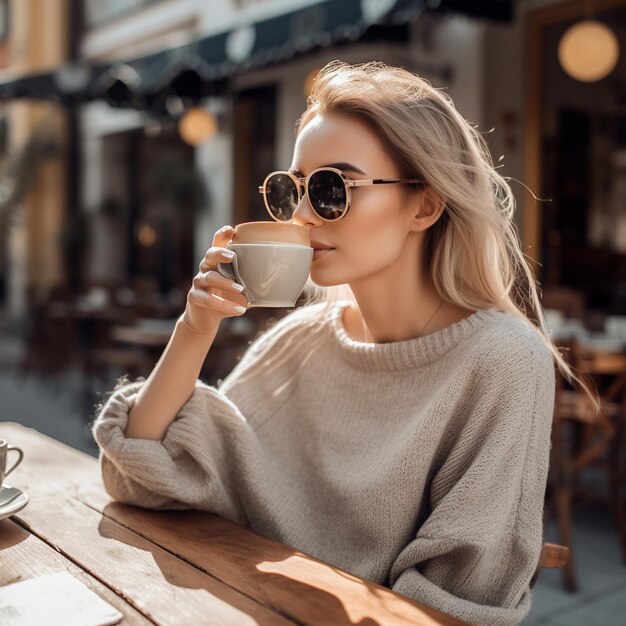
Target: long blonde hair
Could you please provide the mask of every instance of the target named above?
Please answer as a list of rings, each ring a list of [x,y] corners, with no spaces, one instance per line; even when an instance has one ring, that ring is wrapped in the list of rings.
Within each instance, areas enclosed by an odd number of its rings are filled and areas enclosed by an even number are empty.
[[[456,109],[450,97],[424,79],[402,68],[388,66],[380,61],[353,65],[340,61],[332,61],[322,68],[315,79],[306,109],[296,124],[297,133],[317,114],[338,113],[353,116],[368,124],[405,178],[422,178],[446,203],[440,219],[426,232],[424,256],[439,294],[445,301],[466,309],[482,310],[494,307],[524,320],[538,332],[567,380],[576,380],[588,395],[595,410],[599,410],[599,402],[585,382],[576,375],[550,339],[538,293],[538,283],[521,249],[514,220],[515,202],[509,183],[496,169],[484,138]],[[356,301],[348,285],[319,287],[309,281],[305,289],[307,305],[325,303],[313,318],[303,320],[267,360],[267,364],[279,364],[291,345],[305,333],[308,342],[314,340],[322,314],[339,300]]]

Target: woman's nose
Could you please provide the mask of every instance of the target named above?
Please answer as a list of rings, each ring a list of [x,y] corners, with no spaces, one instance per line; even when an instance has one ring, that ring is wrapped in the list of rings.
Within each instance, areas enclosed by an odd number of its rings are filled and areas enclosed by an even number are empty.
[[[292,216],[291,222],[296,224],[318,226],[323,222],[317,214],[312,208],[308,199],[308,195],[304,194],[297,206]]]

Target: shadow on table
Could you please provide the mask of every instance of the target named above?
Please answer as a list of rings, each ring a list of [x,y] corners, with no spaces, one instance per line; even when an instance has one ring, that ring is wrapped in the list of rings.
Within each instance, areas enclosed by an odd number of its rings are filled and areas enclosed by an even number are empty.
[[[28,532],[9,518],[8,519],[0,520],[0,551],[14,546],[28,539],[30,535]]]
[[[363,604],[363,596],[352,591],[344,592],[342,599],[310,583],[294,579],[293,575],[280,573],[281,568],[294,570],[293,564],[285,566],[286,562],[296,558],[303,562],[295,569],[306,579],[314,569],[314,578],[324,577],[330,586],[337,575],[362,584],[361,580],[328,564],[315,560],[295,550],[285,558],[285,551],[292,550],[287,546],[277,544],[255,533],[261,540],[256,544],[248,546],[233,542],[228,533],[202,532],[197,516],[216,516],[200,511],[157,511],[116,503],[105,506],[99,530],[101,536],[124,542],[136,548],[149,551],[166,581],[173,586],[196,589],[203,588],[224,602],[233,603],[233,591],[251,598],[260,604],[299,624],[306,615],[314,615],[317,622],[358,626],[379,626],[379,622],[371,617],[348,614],[344,603],[347,598],[354,600],[355,614],[368,609]],[[198,585],[198,577],[192,574],[193,581],[185,582],[187,566],[183,572],[180,563],[181,559],[209,578],[206,585]],[[176,542],[176,552],[170,551],[159,544],[160,534],[164,544]],[[189,516],[193,517],[193,537],[189,532]],[[167,525],[168,538],[161,535],[164,521]],[[384,607],[384,598],[380,603],[381,610],[391,615],[391,610]],[[180,518],[181,525],[172,525],[173,518]],[[373,595],[378,595],[378,588],[366,590]],[[280,549],[280,557],[271,543]],[[215,589],[220,587],[224,590],[223,595]],[[120,533],[121,524],[127,532]],[[219,583],[215,585],[209,584],[209,580]],[[132,526],[125,523],[132,520]]]

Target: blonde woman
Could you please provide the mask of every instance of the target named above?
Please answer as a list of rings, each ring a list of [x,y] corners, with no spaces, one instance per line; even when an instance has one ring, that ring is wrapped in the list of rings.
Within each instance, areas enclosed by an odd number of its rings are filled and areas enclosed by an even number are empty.
[[[218,388],[197,379],[222,318],[244,314],[246,301],[236,286],[215,271],[217,262],[230,261],[224,249],[234,230],[227,226],[216,233],[188,295],[187,305],[162,356],[147,381],[120,382],[101,409],[92,430],[102,450],[101,465],[106,491],[119,501],[157,509],[199,508],[215,513],[461,619],[484,626],[519,624],[531,607],[530,582],[538,562],[543,539],[542,514],[548,468],[556,362],[571,380],[572,374],[546,334],[535,280],[521,251],[512,220],[514,205],[509,185],[494,168],[482,137],[456,110],[448,96],[414,74],[376,62],[352,66],[336,60],[320,71],[299,126],[292,161],[287,170],[271,173],[263,183],[263,198],[272,219],[307,225],[316,251],[310,272],[311,299],[259,336]]]

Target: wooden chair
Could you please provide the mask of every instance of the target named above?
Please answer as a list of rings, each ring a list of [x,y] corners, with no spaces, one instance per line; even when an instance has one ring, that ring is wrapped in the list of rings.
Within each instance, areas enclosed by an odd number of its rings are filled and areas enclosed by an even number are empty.
[[[543,307],[547,309],[553,309],[561,311],[565,317],[580,319],[584,319],[585,313],[585,296],[583,292],[568,287],[556,285],[545,286],[542,291],[541,299]]]
[[[610,462],[612,469],[611,496],[614,504],[613,509],[622,549],[622,556],[624,564],[626,564],[626,492],[625,488],[626,484],[626,392],[621,403],[621,411],[617,423],[615,433],[610,451]]]
[[[591,466],[602,462],[606,475],[606,482],[610,489],[609,504],[615,519],[619,522],[619,508],[616,467],[611,458],[616,432],[615,424],[619,421],[623,408],[610,396],[600,394],[601,410],[597,415],[585,394],[577,389],[571,389],[561,374],[557,372],[549,481],[548,485],[550,505],[547,510],[556,515],[560,540],[571,548],[571,552],[563,570],[564,584],[568,590],[575,592],[578,588],[572,539],[572,510],[574,498],[597,498],[597,494],[580,488],[580,475]],[[591,383],[592,388],[596,386],[591,373],[598,371],[597,363],[591,363],[591,354],[585,354],[575,339],[558,342],[563,356],[581,377]]]
[[[535,584],[541,569],[546,568],[561,568],[567,564],[570,554],[570,547],[552,543],[544,543],[542,549],[537,567],[530,584],[531,589]]]
[[[622,352],[611,352],[582,350],[577,355],[579,368],[585,375],[595,377],[600,385],[600,393],[602,408],[601,418],[606,417],[608,421],[602,426],[609,444],[608,456],[605,460],[609,487],[609,504],[618,532],[624,561],[626,564],[626,493],[624,489],[626,482],[626,355]],[[608,384],[601,384],[602,377],[608,377]]]
[[[568,561],[570,552],[570,548],[559,544],[549,543],[543,543],[542,550],[539,561],[538,568],[559,568],[564,566]]]

